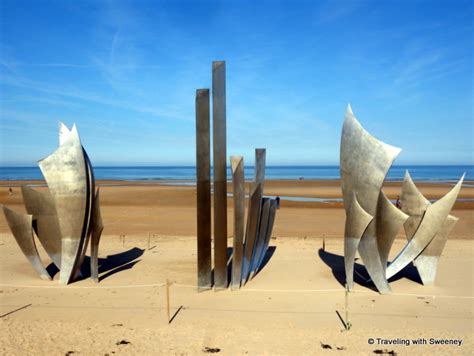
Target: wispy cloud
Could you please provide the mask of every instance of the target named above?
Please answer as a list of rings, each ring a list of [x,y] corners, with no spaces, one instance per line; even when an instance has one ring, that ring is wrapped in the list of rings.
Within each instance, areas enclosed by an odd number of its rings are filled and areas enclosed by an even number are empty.
[[[8,76],[2,76],[0,79],[0,83],[11,86],[29,89],[49,94],[52,94],[63,97],[73,99],[92,102],[103,105],[126,109],[132,111],[150,114],[158,118],[174,119],[190,121],[192,118],[177,112],[169,111],[149,106],[138,106],[127,102],[123,100],[116,100],[104,97],[100,95],[68,88],[66,86],[58,87],[47,85],[27,79]]]

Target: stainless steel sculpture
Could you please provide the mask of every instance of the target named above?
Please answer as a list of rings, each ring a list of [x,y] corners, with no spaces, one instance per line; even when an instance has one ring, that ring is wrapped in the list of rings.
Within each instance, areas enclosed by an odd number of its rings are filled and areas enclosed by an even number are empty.
[[[70,131],[62,122],[59,129],[59,147],[53,154],[38,162],[50,190],[46,192],[37,191],[25,186],[21,188],[26,209],[31,219],[29,226],[24,218],[21,231],[17,230],[20,225],[10,225],[12,231],[20,246],[25,253],[24,246],[30,245],[28,257],[32,255],[29,230],[35,231],[46,252],[54,263],[60,270],[60,282],[66,285],[79,275],[86,251],[90,235],[93,234],[94,245],[93,250],[97,248],[102,228],[98,203],[98,195],[94,195],[95,186],[92,168],[88,156],[83,148],[75,124]],[[11,220],[14,215],[4,208],[5,216]],[[39,255],[32,263],[38,271]],[[97,272],[97,251],[95,250],[95,267]],[[44,277],[44,270],[39,274]],[[91,223],[92,214],[95,220]],[[97,273],[94,279],[98,282]]]
[[[212,88],[213,110],[213,158],[214,180],[214,259],[215,263],[214,272],[215,289],[224,289],[228,287],[227,272],[227,201],[226,140],[226,94],[225,65],[225,61],[216,61],[212,63]]]
[[[243,157],[239,156],[231,156],[231,163],[233,187],[234,211],[234,235],[233,244],[231,289],[239,289],[241,285],[242,273],[243,247],[244,241],[245,207],[245,192],[244,169],[244,164]]]
[[[242,268],[242,279],[245,285],[249,277],[251,270],[251,266],[255,251],[255,244],[257,237],[262,203],[262,199],[264,184],[266,149],[255,149],[255,178],[250,188],[248,210],[248,214],[245,238],[244,256]]]
[[[91,253],[90,259],[91,269],[91,278],[97,283],[99,282],[98,271],[98,251],[100,239],[103,229],[103,224],[100,210],[99,195],[99,190],[98,188],[95,195],[94,202],[92,208],[91,220],[90,229]]]
[[[210,166],[210,124],[209,101],[209,89],[199,89],[196,93],[196,154],[197,198],[197,256],[198,290],[204,290],[212,288],[211,231],[211,199],[210,176],[211,171]]]
[[[366,228],[357,230],[358,235],[352,236],[346,231],[345,238],[350,240],[350,243],[345,243],[345,264],[347,283],[350,290],[353,285],[353,279],[352,268],[357,248],[371,278],[379,291],[384,292],[390,292],[390,288],[384,274],[384,270],[378,253],[377,234],[377,209],[383,183],[386,175],[392,163],[401,150],[395,147],[386,144],[378,140],[365,131],[355,117],[349,104],[346,113],[342,133],[340,158],[341,184],[347,219],[350,228],[353,220],[357,222],[363,214],[365,219],[370,215],[370,220]],[[355,200],[362,210],[349,209]]]
[[[212,64],[213,127],[214,183],[214,280],[212,281],[211,264],[211,204],[210,171],[209,89],[199,89],[196,93],[196,167],[197,189],[197,256],[198,290],[211,289],[213,281],[216,290],[228,288],[227,216],[227,178],[226,155],[226,106],[225,61],[217,61]],[[276,212],[276,199],[262,199],[265,170],[265,149],[256,149],[255,181],[251,184],[249,206],[246,227],[244,235],[245,213],[245,187],[243,158],[239,156],[230,157],[234,192],[234,234],[231,279],[231,289],[238,289],[261,268],[268,247]]]
[[[32,215],[18,213],[4,206],[2,207],[8,224],[16,240],[22,251],[31,264],[38,273],[42,279],[51,280],[51,277],[43,265],[35,244],[32,226]]]
[[[239,157],[233,158],[232,162],[233,178],[234,187],[234,212],[235,216],[234,223],[234,246],[232,270],[232,289],[237,289],[246,284],[248,280],[253,278],[261,267],[268,248],[276,212],[276,199],[272,198],[263,197],[263,192],[265,165],[265,149],[256,149],[255,181],[251,184],[250,189],[245,240],[243,242],[244,207],[243,194],[243,160]],[[242,167],[242,173],[238,174],[241,161]]]
[[[433,283],[436,274],[437,264],[448,235],[458,219],[449,215],[455,202],[462,185],[464,178],[464,174],[456,185],[442,198],[432,204],[423,199],[407,172],[405,176],[402,192],[401,201],[402,207],[408,214],[413,213],[418,213],[421,209],[425,209],[420,221],[415,229],[413,229],[413,222],[407,223],[407,234],[409,241],[405,247],[389,266],[386,272],[388,278],[392,277],[412,261],[414,260],[421,277],[424,284],[429,284]],[[418,220],[419,214],[413,216]]]
[[[437,261],[447,238],[457,219],[448,215],[453,206],[462,184],[463,177],[452,190],[432,206],[418,191],[407,173],[405,177],[401,196],[402,211],[392,204],[382,191],[382,186],[389,168],[401,149],[386,144],[376,139],[363,129],[355,117],[349,104],[346,113],[342,133],[340,158],[341,184],[346,215],[344,254],[347,288],[353,289],[353,267],[357,249],[372,281],[381,293],[387,293],[391,291],[387,280],[414,260],[425,284],[433,282],[436,272]],[[390,249],[396,236],[403,224],[409,240],[405,247],[387,268]]]

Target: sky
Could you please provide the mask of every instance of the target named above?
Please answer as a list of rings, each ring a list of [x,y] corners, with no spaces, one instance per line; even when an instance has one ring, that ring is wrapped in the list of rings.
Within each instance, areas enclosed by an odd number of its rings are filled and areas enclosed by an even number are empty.
[[[472,1],[354,1],[350,0],[314,1],[43,1],[1,0],[0,8],[0,166],[35,166],[37,161],[52,153],[58,146],[58,122],[77,125],[82,142],[94,165],[195,165],[195,91],[200,88],[210,88],[212,60],[225,60],[227,75],[227,155],[243,155],[246,165],[253,164],[255,147],[267,148],[267,165],[338,165],[342,123],[348,102],[363,126],[378,139],[403,149],[394,164],[473,164],[474,113],[473,104],[473,66],[474,10]]]

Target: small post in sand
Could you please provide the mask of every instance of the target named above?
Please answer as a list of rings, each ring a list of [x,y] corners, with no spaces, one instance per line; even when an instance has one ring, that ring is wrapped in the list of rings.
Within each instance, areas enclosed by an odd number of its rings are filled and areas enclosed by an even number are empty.
[[[323,244],[322,249],[324,253],[325,251],[325,235],[323,235]]]
[[[348,297],[349,293],[349,289],[347,283],[345,285],[345,323],[347,332],[349,330],[350,330],[352,325],[349,319],[349,306],[348,302],[349,298]]]
[[[166,293],[167,311],[167,319],[169,325],[170,323],[170,292],[169,294],[170,283],[168,279],[166,281]]]

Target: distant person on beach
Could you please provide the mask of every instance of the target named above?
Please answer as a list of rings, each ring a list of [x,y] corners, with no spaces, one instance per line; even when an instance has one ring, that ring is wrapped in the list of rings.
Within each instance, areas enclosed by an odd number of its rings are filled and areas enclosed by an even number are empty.
[[[13,193],[13,191],[11,187],[9,187],[9,195],[12,195]]]
[[[276,208],[279,209],[280,207],[280,198],[278,195],[276,198]]]
[[[401,208],[400,196],[397,196],[396,204],[395,204],[398,209],[402,209]]]

